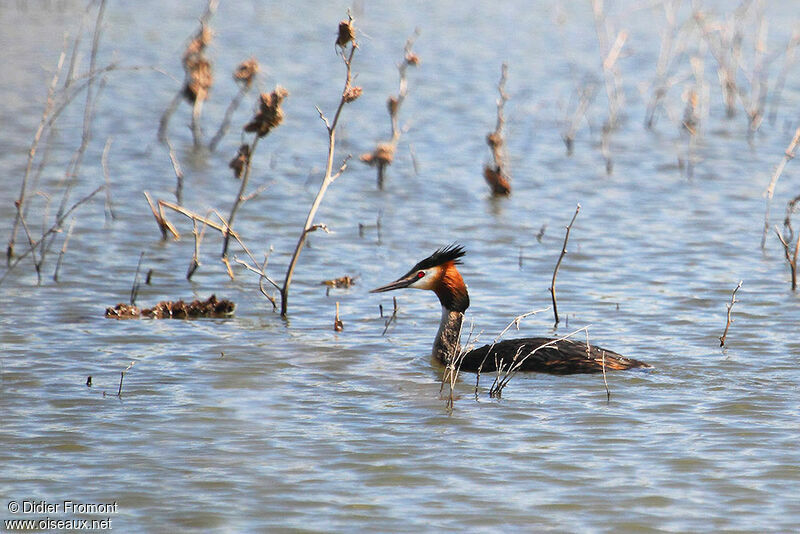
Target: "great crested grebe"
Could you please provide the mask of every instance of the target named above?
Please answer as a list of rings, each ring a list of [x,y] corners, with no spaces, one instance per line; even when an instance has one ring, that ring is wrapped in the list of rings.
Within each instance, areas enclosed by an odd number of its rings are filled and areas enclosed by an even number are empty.
[[[644,362],[624,357],[615,352],[595,346],[588,348],[584,342],[538,337],[506,340],[472,350],[464,355],[460,365],[461,369],[467,371],[495,371],[499,360],[506,366],[517,356],[517,361],[524,360],[519,370],[555,374],[597,373],[605,370],[621,370],[633,368],[647,368],[652,367]],[[470,303],[466,285],[456,267],[465,251],[462,246],[453,244],[436,250],[432,255],[416,264],[408,273],[395,281],[370,291],[374,293],[406,288],[433,290],[442,304],[442,319],[433,347],[433,356],[447,366],[460,351],[460,333],[464,314]]]

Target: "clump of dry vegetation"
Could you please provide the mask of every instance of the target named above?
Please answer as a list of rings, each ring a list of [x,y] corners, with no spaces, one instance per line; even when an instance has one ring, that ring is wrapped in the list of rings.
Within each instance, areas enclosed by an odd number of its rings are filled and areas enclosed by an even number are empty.
[[[213,294],[207,299],[203,301],[197,299],[188,303],[182,300],[174,301],[162,301],[149,308],[140,308],[132,304],[120,303],[113,307],[106,308],[105,317],[117,319],[147,318],[158,319],[178,319],[227,317],[233,315],[236,306],[232,301],[225,299],[220,300]]]
[[[183,85],[161,117],[158,134],[159,139],[167,145],[173,151],[167,135],[167,131],[171,118],[182,100],[186,101],[192,106],[191,129],[195,148],[199,148],[202,143],[202,133],[200,121],[203,105],[213,84],[213,74],[212,65],[205,53],[206,49],[213,39],[213,32],[209,24],[210,20],[216,11],[219,0],[210,0],[204,14],[200,20],[200,26],[190,40],[182,57],[182,63],[185,77]]]

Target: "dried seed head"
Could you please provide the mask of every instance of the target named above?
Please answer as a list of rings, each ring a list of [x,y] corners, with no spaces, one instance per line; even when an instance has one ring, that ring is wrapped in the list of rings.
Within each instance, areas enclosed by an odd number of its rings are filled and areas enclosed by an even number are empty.
[[[405,61],[407,65],[412,66],[418,66],[420,62],[420,59],[418,55],[412,52],[407,52],[405,57]]]
[[[234,80],[238,83],[240,83],[248,87],[252,84],[256,74],[260,71],[260,67],[258,62],[255,58],[251,58],[239,64],[234,72]]]
[[[213,76],[210,62],[200,54],[196,54],[185,60],[185,67],[187,75],[187,81],[184,90],[184,96],[189,102],[193,103],[197,100],[202,101],[206,99],[209,90],[213,84]]]
[[[390,96],[387,100],[387,108],[389,112],[390,116],[394,117],[397,113],[399,106],[399,102],[396,97]]]
[[[247,132],[256,132],[259,137],[265,137],[273,128],[278,126],[282,121],[284,116],[281,107],[282,100],[289,94],[287,90],[278,85],[273,92],[260,94],[260,102],[259,109],[253,118],[243,129]]]
[[[213,39],[213,33],[210,27],[203,25],[200,30],[190,42],[187,47],[184,53],[184,64],[188,58],[194,55],[200,54]]]
[[[377,165],[382,166],[390,165],[393,161],[394,151],[394,146],[390,143],[379,143],[374,152],[362,154],[360,158],[361,161],[371,166]]]
[[[357,99],[362,95],[363,91],[362,87],[358,86],[349,86],[344,92],[343,96],[345,103],[350,103]]]
[[[509,195],[511,190],[509,181],[499,167],[484,166],[484,177],[492,190],[492,194],[498,196],[502,195],[507,196]]]
[[[242,175],[250,159],[250,145],[246,144],[242,144],[239,148],[237,155],[230,161],[229,166],[234,172],[235,178],[241,178]]]
[[[336,41],[336,45],[343,48],[355,38],[355,33],[352,21],[352,19],[344,20],[339,23],[337,40]]]
[[[487,143],[492,150],[503,145],[504,141],[501,134],[496,132],[492,132],[487,135]]]

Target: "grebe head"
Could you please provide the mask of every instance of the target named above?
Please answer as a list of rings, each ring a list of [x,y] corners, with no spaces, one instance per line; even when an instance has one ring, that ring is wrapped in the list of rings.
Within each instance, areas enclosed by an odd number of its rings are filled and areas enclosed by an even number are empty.
[[[370,291],[371,293],[384,292],[404,288],[410,288],[430,290],[434,291],[445,308],[452,311],[464,312],[469,307],[469,299],[466,286],[455,265],[462,263],[459,259],[467,253],[461,245],[451,244],[437,250],[431,255],[418,263],[404,275],[395,281]]]

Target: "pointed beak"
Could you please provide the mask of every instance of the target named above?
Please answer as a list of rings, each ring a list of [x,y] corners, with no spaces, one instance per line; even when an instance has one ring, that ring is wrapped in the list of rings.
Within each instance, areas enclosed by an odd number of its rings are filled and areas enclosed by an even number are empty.
[[[397,280],[385,285],[371,290],[370,293],[376,293],[385,292],[397,289],[405,288],[412,284],[416,279],[415,277],[411,276],[406,276]]]

